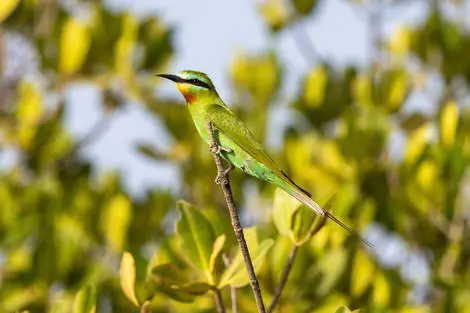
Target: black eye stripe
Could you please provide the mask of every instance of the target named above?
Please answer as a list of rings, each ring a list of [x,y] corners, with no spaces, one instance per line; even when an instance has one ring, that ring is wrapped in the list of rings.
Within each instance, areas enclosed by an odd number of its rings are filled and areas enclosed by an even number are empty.
[[[211,89],[211,86],[204,82],[200,80],[196,79],[187,79],[186,82],[191,84],[194,85],[202,87],[209,89]]]

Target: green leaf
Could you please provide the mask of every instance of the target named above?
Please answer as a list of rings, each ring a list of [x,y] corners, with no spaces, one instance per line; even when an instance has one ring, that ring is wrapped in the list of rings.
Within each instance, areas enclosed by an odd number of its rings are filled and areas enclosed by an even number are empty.
[[[96,313],[96,297],[97,299],[96,287],[93,285],[88,285],[80,290],[77,294],[74,301],[73,309],[73,313]]]
[[[120,273],[120,279],[121,287],[123,291],[126,296],[136,307],[140,306],[135,294],[135,262],[133,257],[129,252],[124,252],[121,262]]]
[[[204,216],[204,215],[188,202],[180,200],[177,204],[181,214],[181,217],[177,223],[177,232],[180,239],[183,252],[190,263],[194,268],[202,270],[209,283],[213,284],[210,266],[210,261],[212,253],[212,249],[215,239],[214,231],[211,224]]]
[[[170,286],[162,285],[159,291],[169,296],[174,300],[179,302],[188,303],[192,302],[199,296],[203,295],[208,292],[212,288],[209,284],[201,282],[194,282],[181,286]],[[149,306],[151,307],[153,303]]]
[[[219,288],[229,285],[233,287],[238,288],[242,287],[249,283],[249,278],[245,266],[244,260],[240,250],[232,263],[226,270],[223,274],[221,280],[219,284]],[[251,257],[255,273],[259,271],[267,253],[273,244],[275,242],[271,239],[267,239],[260,243],[256,248],[249,247]]]
[[[212,286],[204,282],[196,282],[190,281],[191,277],[188,273],[173,264],[161,264],[152,269],[146,280],[146,288],[150,299],[156,292],[160,292],[169,296],[173,299],[180,302],[190,302],[194,301],[195,297],[206,293]]]
[[[348,308],[344,306],[342,306],[338,307],[335,311],[335,313],[351,313],[351,312]]]
[[[224,246],[225,240],[225,235],[220,235],[215,241],[213,245],[212,252],[210,259],[209,268],[210,266],[210,272],[213,273],[214,273],[216,262],[218,256],[221,252]]]
[[[187,275],[179,268],[176,265],[170,263],[164,264],[155,266],[147,277],[159,283],[165,283],[171,285],[183,285],[189,283]]]

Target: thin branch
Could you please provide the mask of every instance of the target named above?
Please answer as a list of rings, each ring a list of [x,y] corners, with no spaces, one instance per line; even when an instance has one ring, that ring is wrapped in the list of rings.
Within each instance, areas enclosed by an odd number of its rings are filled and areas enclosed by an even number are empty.
[[[235,287],[231,286],[230,287],[231,303],[232,313],[238,313],[237,296],[237,291]],[[223,254],[222,257],[223,261],[225,266],[228,267],[230,264],[229,260],[226,254]]]
[[[266,313],[258,281],[254,269],[242,228],[234,202],[228,174],[228,170],[224,169],[220,153],[220,147],[216,142],[212,125],[209,121],[207,124],[210,142],[210,146],[218,172],[216,181],[219,183],[224,194],[226,204],[230,214],[232,225],[242,253],[247,271],[250,279],[250,284],[253,291],[258,309],[260,313]]]
[[[311,40],[309,35],[303,25],[298,24],[296,28],[292,32],[292,36],[296,45],[306,62],[310,65],[316,62],[320,63],[324,61],[321,55],[316,48]]]
[[[87,134],[74,146],[70,152],[70,154],[75,154],[84,147],[89,145],[95,141],[106,131],[107,131],[109,126],[110,126],[111,118],[114,112],[113,111],[109,112],[105,112],[101,118],[95,123]]]
[[[108,130],[114,111],[110,111],[112,112],[107,112],[95,123],[87,134],[81,139],[77,142],[75,144],[66,154],[56,161],[56,163],[59,167],[66,166],[70,161],[72,157],[73,157],[81,150],[85,147],[90,145],[102,136],[103,133]]]
[[[225,313],[226,311],[225,307],[224,306],[221,293],[219,289],[215,289],[214,291],[215,299],[217,310],[218,313]]]
[[[293,263],[298,249],[298,247],[295,243],[292,248],[286,264],[281,275],[281,277],[275,293],[270,305],[267,311],[267,313],[272,313],[278,302],[287,281],[292,268]]]

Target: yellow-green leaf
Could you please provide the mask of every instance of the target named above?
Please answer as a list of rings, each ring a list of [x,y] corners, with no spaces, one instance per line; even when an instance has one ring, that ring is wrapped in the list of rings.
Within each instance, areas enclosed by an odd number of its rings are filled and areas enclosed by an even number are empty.
[[[374,277],[374,264],[367,253],[362,249],[358,249],[355,254],[352,267],[351,278],[351,293],[353,297],[359,298],[363,294],[366,289],[371,283]]]
[[[284,1],[280,0],[268,0],[263,2],[260,7],[260,12],[264,19],[270,27],[272,31],[277,31],[283,28],[289,19],[289,14],[288,9]]]
[[[397,313],[429,313],[432,311],[429,305],[419,305],[417,306],[407,306],[397,310]],[[462,311],[455,311],[461,313],[466,313],[469,311],[469,307],[468,306]]]
[[[87,55],[91,42],[90,32],[85,22],[75,18],[70,18],[65,23],[63,27],[60,42],[60,62],[59,64],[60,72],[66,74],[72,74],[78,71],[83,65]]]
[[[233,287],[239,288],[244,286],[249,283],[249,278],[245,266],[245,264],[240,250],[231,264],[226,270],[223,274],[221,280],[219,284],[219,288],[229,285]],[[254,249],[251,247],[249,247],[251,257],[255,273],[259,271],[267,253],[273,244],[275,242],[271,239],[267,239],[262,242]]]
[[[310,71],[306,78],[304,90],[304,100],[307,105],[311,107],[317,107],[321,105],[326,95],[326,89],[328,81],[328,74],[325,66],[323,65],[317,67]]]
[[[405,159],[407,164],[413,164],[417,159],[423,152],[426,145],[429,140],[430,136],[430,126],[427,122],[413,132],[409,137],[407,141]]]
[[[274,196],[273,211],[273,221],[276,227],[280,233],[286,236],[291,236],[291,227],[292,215],[295,211],[301,204],[301,203],[281,189],[280,188],[276,188]]]
[[[412,38],[412,30],[410,27],[406,26],[402,26],[392,34],[391,39],[389,43],[389,48],[392,53],[398,56],[403,56],[407,54],[409,52],[411,44]]]
[[[62,300],[55,301],[52,306],[49,312],[50,313],[61,313],[65,312],[70,311],[70,302],[60,299]],[[22,313],[27,313],[27,311],[23,311]]]
[[[36,132],[36,125],[40,120],[43,113],[43,109],[42,105],[43,101],[43,96],[36,86],[29,82],[23,81],[20,86],[19,93],[19,99],[17,111],[17,117],[19,122],[18,137],[20,144],[23,148],[28,148],[34,135]]]
[[[117,72],[124,77],[128,78],[132,75],[133,69],[132,64],[132,60],[134,49],[136,42],[138,36],[139,24],[138,20],[134,17],[130,15],[126,15],[124,18],[122,34],[117,43],[115,47],[115,64]]]
[[[383,273],[378,273],[375,277],[374,281],[373,298],[373,303],[381,307],[387,307],[390,301],[390,287],[388,282],[386,278]]]
[[[283,235],[289,236],[296,244],[300,245],[306,242],[314,232],[320,230],[316,228],[323,226],[322,220],[309,209],[303,205],[297,200],[279,188],[276,188],[273,207],[273,221],[279,232]]]
[[[202,271],[210,284],[214,284],[211,273],[210,262],[212,252],[212,248],[215,240],[215,236],[213,228],[209,221],[205,217],[204,215],[188,202],[180,200],[177,204],[181,216],[177,224],[177,232],[180,239],[183,252],[187,259],[193,267]]]
[[[0,2],[0,23],[4,21],[14,10],[20,2],[20,0],[3,0],[1,1]]]
[[[120,251],[123,249],[129,226],[131,221],[132,215],[131,202],[125,195],[119,194],[112,198],[104,209],[101,221],[102,226],[107,242],[112,249],[116,251]]]
[[[215,241],[212,248],[212,253],[210,258],[209,269],[210,267],[210,272],[213,273],[215,269],[216,261],[218,256],[222,250],[224,246],[226,237],[225,235],[220,235]]]
[[[388,107],[392,110],[398,110],[401,106],[405,100],[408,91],[409,79],[407,72],[403,69],[399,69],[390,73],[390,82],[387,86],[388,92]]]
[[[121,287],[124,293],[129,300],[137,307],[139,307],[139,303],[136,296],[135,291],[135,262],[133,257],[129,252],[124,252],[121,262],[120,273],[120,279]]]
[[[358,75],[356,79],[354,80],[352,88],[352,92],[356,101],[361,105],[366,106],[372,106],[373,102],[372,93],[372,84],[370,79],[367,75],[361,74],[362,75]]]
[[[318,295],[322,296],[328,293],[335,285],[338,281],[345,269],[347,261],[347,253],[345,249],[341,248],[337,248],[326,252],[316,265],[315,270],[316,274],[321,277],[321,281],[316,287],[316,291]]]
[[[303,205],[301,205],[294,213],[292,216],[292,232],[294,240],[297,245],[302,245],[306,242],[315,234],[325,225],[327,219],[326,215],[320,217],[314,213],[311,209]]]
[[[351,313],[351,312],[348,308],[344,306],[341,306],[337,308],[335,312],[336,313]]]
[[[455,101],[448,101],[443,108],[440,119],[440,123],[441,139],[442,143],[446,148],[452,145],[455,139],[458,124],[459,114],[459,108]]]
[[[438,178],[438,173],[439,169],[437,165],[432,161],[428,160],[426,160],[422,162],[417,170],[416,177],[418,183],[423,189],[427,190],[431,190],[436,187],[436,182]]]
[[[97,298],[96,287],[93,285],[88,285],[80,290],[77,294],[74,301],[73,309],[73,313],[96,313],[96,296]]]

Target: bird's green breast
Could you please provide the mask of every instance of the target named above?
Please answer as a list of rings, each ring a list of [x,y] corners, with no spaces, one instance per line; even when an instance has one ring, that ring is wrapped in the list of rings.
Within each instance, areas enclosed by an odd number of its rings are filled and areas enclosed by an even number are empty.
[[[221,150],[221,156],[227,161],[231,163],[236,167],[241,169],[253,175],[250,170],[254,161],[252,157],[241,148],[229,138],[215,128],[214,133],[216,140],[218,144],[225,148],[229,148],[233,151],[229,153]],[[207,120],[206,107],[202,105],[199,106],[195,105],[190,105],[189,108],[190,113],[195,125],[198,132],[204,141],[210,146],[210,141],[207,126]]]
[[[271,170],[259,162],[257,161],[229,138],[222,133],[214,129],[214,134],[218,144],[225,148],[229,148],[233,151],[229,153],[221,150],[221,156],[228,162],[250,175],[277,185],[284,184]],[[207,119],[206,108],[203,106],[190,105],[189,108],[191,115],[197,130],[200,135],[205,142],[210,146],[210,141],[207,126]]]

